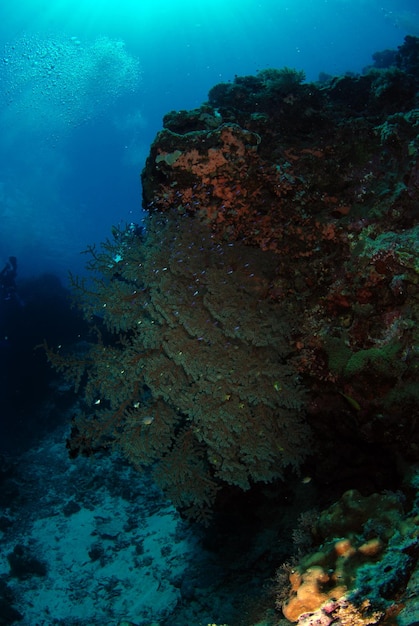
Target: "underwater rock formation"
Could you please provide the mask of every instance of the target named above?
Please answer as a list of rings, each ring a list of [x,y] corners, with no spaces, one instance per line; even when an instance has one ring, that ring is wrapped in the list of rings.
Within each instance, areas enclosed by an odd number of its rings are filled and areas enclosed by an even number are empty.
[[[287,302],[298,322],[298,331],[291,334],[297,368],[310,390],[308,417],[322,444],[343,439],[384,446],[392,457],[402,448],[407,459],[416,460],[419,452],[418,405],[419,401],[418,368],[418,200],[419,196],[417,114],[418,77],[415,51],[418,40],[408,37],[395,56],[397,65],[381,70],[373,69],[363,76],[338,77],[323,85],[303,84],[298,73],[290,78],[291,70],[263,72],[253,77],[236,78],[233,83],[219,85],[210,92],[209,102],[198,110],[167,114],[162,131],[157,135],[143,174],[144,206],[152,212],[178,211],[179,215],[194,216],[208,224],[216,237],[233,242],[239,241],[274,253],[277,265],[269,296],[279,303]]]
[[[405,514],[405,498],[401,492],[376,494],[364,497],[356,490],[351,490],[343,494],[341,499],[319,515],[310,530],[314,539],[312,550],[300,560],[289,576],[290,586],[289,596],[281,608],[286,618],[303,626],[338,623],[369,624],[383,623],[383,619],[399,611],[393,600],[404,591],[419,558],[418,473],[410,478],[409,492],[413,489],[414,496],[412,508]],[[344,622],[343,617],[344,613],[351,621]]]
[[[279,494],[292,469],[302,468],[322,490],[319,505],[329,504],[350,488],[341,501],[360,500],[369,512],[358,529],[324,528],[319,520],[323,558],[307,558],[292,581],[293,592],[283,612],[295,622],[304,611],[316,611],[325,600],[335,602],[329,613],[343,624],[380,623],[387,615],[381,598],[368,596],[366,567],[391,568],[398,582],[382,592],[386,600],[402,592],[417,562],[417,511],[407,518],[394,495],[371,495],[377,492],[401,488],[403,476],[419,456],[419,234],[418,41],[408,37],[389,68],[373,68],[364,75],[334,78],[322,84],[305,84],[303,74],[289,69],[269,70],[212,88],[208,102],[196,110],[169,113],[154,142],[142,176],[144,205],[149,214],[143,230],[131,225],[124,232],[116,229],[101,249],[89,248],[92,281],[73,280],[76,296],[97,337],[72,354],[46,350],[50,359],[82,392],[68,445],[71,455],[90,454],[109,448],[122,452],[136,467],[152,466],[157,481],[180,510],[190,517],[206,522],[223,493],[275,481]],[[381,530],[366,532],[373,520]],[[331,509],[320,519],[333,518]]]

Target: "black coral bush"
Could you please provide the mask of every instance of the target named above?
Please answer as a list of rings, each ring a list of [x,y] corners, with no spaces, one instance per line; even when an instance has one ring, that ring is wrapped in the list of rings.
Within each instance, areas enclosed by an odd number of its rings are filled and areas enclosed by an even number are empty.
[[[309,450],[309,432],[304,420],[304,392],[294,366],[291,348],[292,313],[286,300],[280,303],[269,296],[275,270],[275,256],[238,242],[230,243],[216,240],[206,225],[193,218],[176,214],[161,216],[156,214],[149,217],[145,234],[131,227],[124,231],[115,230],[113,240],[106,242],[101,250],[91,249],[89,265],[92,275],[91,281],[73,280],[75,293],[87,319],[98,328],[96,342],[91,344],[82,359],[47,352],[53,363],[81,386],[84,412],[76,417],[69,446],[72,454],[87,453],[106,447],[115,447],[140,469],[151,465],[157,481],[177,506],[194,518],[203,519],[210,510],[220,486],[226,483],[246,490],[254,482],[268,482],[280,477],[287,466],[298,466]]]

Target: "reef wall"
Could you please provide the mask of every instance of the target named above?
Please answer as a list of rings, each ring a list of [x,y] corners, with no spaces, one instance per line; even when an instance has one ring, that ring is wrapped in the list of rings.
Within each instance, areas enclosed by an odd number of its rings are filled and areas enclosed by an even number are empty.
[[[71,455],[115,448],[139,468],[151,465],[158,482],[183,514],[207,522],[222,493],[276,482],[279,494],[295,469],[303,471],[332,499],[347,490],[361,489],[363,498],[383,489],[399,489],[409,466],[417,462],[419,454],[419,286],[419,137],[418,133],[419,41],[409,36],[386,68],[371,67],[363,76],[342,76],[307,85],[303,73],[288,69],[268,70],[212,88],[208,102],[196,110],[169,113],[155,140],[142,175],[145,208],[149,215],[142,229],[131,224],[98,249],[89,249],[92,281],[73,280],[77,299],[97,336],[71,354],[48,351],[49,359],[75,383],[82,397],[68,445]],[[295,622],[299,618],[298,591],[312,565],[317,567],[309,585],[319,591],[322,562],[306,561],[284,610]],[[391,541],[387,534],[380,544],[362,546],[375,537],[365,532],[347,537],[347,554],[382,554]],[[409,572],[413,571],[417,556],[416,511],[408,528]],[[335,537],[325,536],[331,551],[335,550]]]
[[[215,237],[223,241],[240,242],[273,254],[275,268],[265,295],[274,304],[292,310],[293,326],[287,333],[294,367],[307,390],[306,415],[320,449],[344,441],[343,451],[366,443],[370,450],[379,447],[392,459],[402,450],[406,460],[418,458],[418,330],[418,173],[417,40],[408,36],[388,69],[371,69],[364,75],[333,78],[322,84],[305,84],[301,73],[287,69],[261,71],[257,76],[237,77],[233,83],[218,85],[211,90],[208,103],[196,110],[167,114],[163,129],[156,137],[143,175],[144,205],[152,213],[173,212],[205,222]],[[338,461],[331,450],[321,458],[329,458],[328,472]]]
[[[419,40],[409,36],[395,54],[375,57],[381,62],[361,76],[344,76],[307,84],[302,73],[290,69],[268,70],[213,87],[207,103],[195,110],[168,113],[155,140],[142,175],[146,223],[113,230],[111,241],[89,249],[91,280],[73,280],[74,291],[94,335],[71,352],[47,350],[49,358],[74,384],[81,400],[68,443],[71,456],[115,448],[139,468],[151,466],[157,481],[183,514],[207,523],[222,494],[244,492],[272,482],[280,494],[299,469],[317,486],[319,505],[343,497],[311,526],[316,553],[304,555],[281,596],[284,614],[291,620],[310,623],[390,623],[401,607],[400,596],[416,567],[418,551],[417,478],[406,480],[419,458],[419,258],[419,137],[418,132]],[[405,493],[380,495],[376,492],[398,489]],[[381,67],[384,56],[391,65]]]
[[[145,231],[132,227],[120,232],[99,251],[92,249],[91,269],[98,274],[91,285],[75,283],[85,315],[106,331],[81,360],[76,375],[81,381],[84,371],[85,415],[77,419],[70,447],[74,450],[113,444],[139,466],[160,461],[159,480],[177,504],[195,514],[213,503],[217,490],[225,484],[247,490],[251,484],[279,479],[286,467],[299,467],[305,458],[316,458],[315,477],[321,481],[347,463],[346,488],[357,487],[355,473],[364,481],[371,463],[376,469],[370,487],[388,486],[388,467],[395,467],[401,451],[406,462],[418,459],[418,244],[419,146],[417,101],[417,39],[407,38],[390,69],[371,70],[363,76],[334,78],[323,84],[304,84],[302,74],[290,69],[269,70],[212,88],[208,103],[196,110],[168,114],[150,152],[143,174],[144,204],[150,214]]]

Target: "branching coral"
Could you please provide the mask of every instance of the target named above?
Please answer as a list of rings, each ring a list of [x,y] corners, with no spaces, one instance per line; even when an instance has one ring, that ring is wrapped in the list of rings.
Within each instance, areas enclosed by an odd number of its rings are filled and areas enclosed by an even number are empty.
[[[99,315],[110,337],[105,341],[100,334],[86,355],[84,394],[86,412],[75,420],[70,446],[73,452],[89,452],[101,447],[116,446],[138,467],[156,464],[155,477],[176,504],[194,517],[203,517],[213,502],[218,488],[225,483],[247,490],[252,482],[268,482],[280,476],[287,465],[297,467],[309,449],[309,434],[303,418],[304,394],[294,367],[290,338],[292,331],[292,311],[287,303],[274,302],[269,296],[275,269],[274,257],[239,243],[224,243],[216,239],[207,226],[193,218],[170,214],[149,217],[145,238],[130,230],[120,234],[100,252],[92,250],[91,269],[97,273],[92,285],[76,282],[74,286],[87,316]],[[68,362],[76,382],[80,380],[80,368],[73,369],[73,362]],[[61,357],[50,355],[60,368],[64,366]]]

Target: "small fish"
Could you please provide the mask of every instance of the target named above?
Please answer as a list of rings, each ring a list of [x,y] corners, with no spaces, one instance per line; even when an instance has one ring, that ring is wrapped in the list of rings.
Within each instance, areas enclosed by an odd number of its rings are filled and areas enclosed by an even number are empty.
[[[154,420],[154,417],[152,416],[144,416],[146,417],[142,418],[141,423],[146,426],[148,426],[152,424]]]
[[[354,410],[359,411],[361,410],[361,407],[357,400],[348,395],[343,393],[344,392],[339,392],[342,397],[345,398],[345,399]]]

